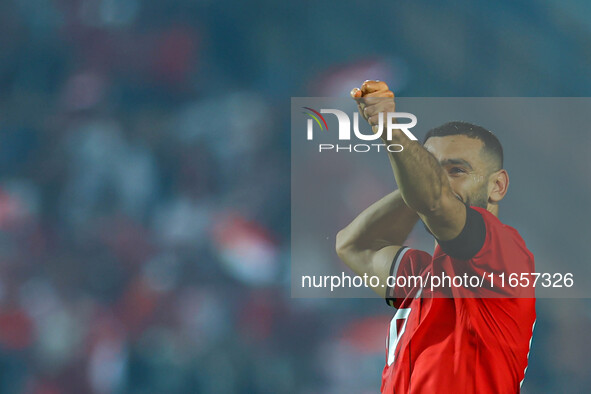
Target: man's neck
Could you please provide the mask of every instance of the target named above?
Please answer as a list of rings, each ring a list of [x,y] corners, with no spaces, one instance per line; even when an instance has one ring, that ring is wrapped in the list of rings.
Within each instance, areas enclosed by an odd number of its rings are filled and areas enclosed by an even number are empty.
[[[499,209],[498,204],[487,204],[487,211],[491,212],[494,216],[498,217],[499,211]]]

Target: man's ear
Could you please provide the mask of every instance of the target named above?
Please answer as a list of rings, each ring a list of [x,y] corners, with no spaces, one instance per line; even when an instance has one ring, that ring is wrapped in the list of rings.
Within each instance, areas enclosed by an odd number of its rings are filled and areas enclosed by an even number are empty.
[[[509,184],[509,177],[507,172],[504,168],[493,173],[489,178],[489,203],[495,204],[502,200],[506,194],[508,190]]]

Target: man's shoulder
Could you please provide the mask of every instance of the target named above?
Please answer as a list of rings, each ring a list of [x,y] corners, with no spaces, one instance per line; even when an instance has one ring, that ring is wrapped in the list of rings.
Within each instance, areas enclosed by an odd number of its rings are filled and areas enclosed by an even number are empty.
[[[480,213],[484,220],[486,225],[487,229],[489,228],[506,232],[510,235],[515,236],[523,241],[518,231],[513,227],[504,223],[495,215],[486,209],[480,207],[476,207],[472,206],[471,208],[475,210]]]
[[[504,223],[496,216],[494,214],[483,208],[477,207],[470,207],[480,213],[485,223],[487,233],[485,243],[490,243],[494,239],[494,243],[501,242],[506,247],[513,245],[522,250],[532,257],[533,257],[532,253],[528,250],[524,240],[518,230],[511,226]]]

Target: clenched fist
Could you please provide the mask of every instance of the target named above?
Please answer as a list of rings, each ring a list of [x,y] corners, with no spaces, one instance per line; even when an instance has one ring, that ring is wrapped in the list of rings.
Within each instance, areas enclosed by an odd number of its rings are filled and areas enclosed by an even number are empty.
[[[351,97],[357,101],[359,112],[372,127],[373,132],[379,131],[378,127],[379,121],[379,114],[384,113],[383,118],[385,121],[385,113],[391,112],[395,112],[395,107],[394,94],[385,82],[374,80],[368,80],[363,83],[360,89],[355,87],[351,92]]]

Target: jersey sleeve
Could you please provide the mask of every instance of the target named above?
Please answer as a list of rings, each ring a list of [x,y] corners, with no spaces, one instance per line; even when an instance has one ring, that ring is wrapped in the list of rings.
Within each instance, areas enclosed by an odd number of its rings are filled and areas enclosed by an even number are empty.
[[[423,251],[418,250],[403,246],[398,251],[394,257],[390,270],[386,292],[386,303],[392,307],[398,308],[403,300],[408,297],[414,297],[420,288],[413,278],[424,275],[432,260],[431,255]]]
[[[462,230],[458,236],[452,240],[444,241],[438,240],[438,243],[443,251],[452,258],[463,260],[468,260],[475,256],[482,248],[486,239],[486,223],[481,213],[475,209],[466,205],[466,221]]]

